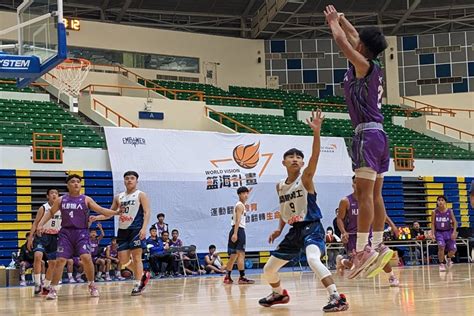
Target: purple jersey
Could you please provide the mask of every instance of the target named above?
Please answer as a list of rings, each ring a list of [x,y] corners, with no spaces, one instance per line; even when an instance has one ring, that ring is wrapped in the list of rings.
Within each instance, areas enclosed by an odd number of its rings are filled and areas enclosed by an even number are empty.
[[[60,208],[62,220],[62,228],[75,229],[88,229],[89,213],[89,209],[88,209],[85,201],[86,197],[85,195],[80,195],[76,197],[72,197],[68,193],[61,198],[61,203]]]
[[[435,227],[436,231],[445,231],[450,230],[452,229],[451,218],[451,214],[452,210],[448,208],[446,212],[442,212],[437,209],[435,209]]]
[[[170,243],[170,247],[182,247],[183,245],[183,243],[179,238],[175,241],[174,242],[171,238]]]
[[[109,245],[108,247],[109,251],[110,257],[114,258],[118,258],[118,247],[115,247],[115,248]]]
[[[365,77],[360,79],[356,77],[355,67],[351,64],[344,77],[344,91],[350,117],[354,127],[362,123],[374,122],[383,123],[384,118],[381,112],[381,105],[383,90],[383,74],[380,63],[377,59],[370,61],[370,68],[368,73]]]
[[[351,195],[347,196],[347,198],[349,202],[349,209],[346,210],[346,214],[344,220],[344,226],[346,230],[349,234],[353,233],[357,233],[357,221],[359,209],[358,208],[358,203],[352,193]]]
[[[100,256],[99,255],[99,241],[96,239],[90,239],[89,244],[90,242],[90,251],[92,258]]]

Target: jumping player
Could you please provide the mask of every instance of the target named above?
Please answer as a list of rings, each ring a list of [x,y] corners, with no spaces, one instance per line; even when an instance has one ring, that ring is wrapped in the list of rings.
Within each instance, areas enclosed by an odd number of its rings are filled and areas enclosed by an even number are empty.
[[[348,277],[352,279],[375,262],[376,269],[379,270],[388,263],[394,252],[383,244],[383,232],[386,215],[384,203],[382,196],[383,174],[389,167],[389,148],[387,136],[383,129],[383,122],[384,118],[381,112],[383,89],[383,73],[380,62],[376,57],[387,48],[386,39],[379,29],[374,27],[363,28],[359,34],[343,14],[338,13],[333,5],[329,5],[324,12],[335,41],[345,56],[351,64],[344,77],[344,91],[350,117],[355,130],[352,145],[352,165],[357,179],[356,183],[358,194],[359,212],[357,230],[356,254],[354,258],[354,266]],[[373,239],[372,246],[368,245],[369,228],[373,227]]]
[[[121,193],[114,198],[111,208],[114,209],[120,207],[124,207],[124,212],[119,219],[119,226],[117,238],[119,260],[121,264],[129,262],[131,255],[132,261],[129,267],[132,271],[135,278],[135,284],[131,294],[132,296],[141,295],[150,278],[150,273],[147,271],[143,271],[142,255],[143,251],[146,247],[145,239],[150,216],[150,207],[149,200],[146,194],[138,189],[137,186],[139,176],[137,172],[133,171],[127,171],[124,175],[124,184],[127,190]],[[103,220],[107,217],[101,216],[95,216],[91,220]]]
[[[438,244],[439,271],[443,272],[446,271],[446,264],[449,269],[453,265],[452,259],[455,255],[457,248],[456,244],[457,232],[457,222],[452,209],[447,208],[447,200],[445,196],[439,196],[437,199],[437,208],[432,212],[431,225],[433,232],[433,234]],[[448,250],[447,260],[445,260],[445,250]]]
[[[82,178],[76,174],[70,174],[66,179],[68,194],[56,199],[49,212],[44,215],[38,226],[39,232],[44,232],[44,224],[48,222],[60,210],[62,221],[62,226],[59,232],[57,252],[57,262],[54,270],[51,285],[46,299],[53,300],[57,299],[57,295],[58,285],[67,261],[75,256],[80,256],[80,259],[84,266],[85,273],[89,284],[88,288],[91,296],[96,297],[100,295],[94,283],[94,268],[90,252],[89,235],[88,231],[89,223],[89,209],[101,214],[108,216],[120,215],[120,210],[116,211],[100,207],[93,199],[85,195],[81,194],[81,184]]]
[[[245,232],[246,222],[246,211],[245,204],[248,200],[249,190],[247,187],[239,187],[237,193],[239,199],[234,208],[231,225],[233,225],[229,233],[228,244],[228,253],[230,257],[226,267],[226,275],[224,279],[224,284],[232,284],[233,282],[231,275],[235,261],[237,261],[237,264],[240,275],[238,282],[238,284],[255,284],[254,280],[247,279],[245,276],[245,256],[246,236]]]
[[[337,217],[337,224],[341,232],[342,243],[344,243],[347,255],[345,259],[342,255],[338,255],[336,259],[337,263],[337,269],[339,274],[343,275],[345,269],[351,269],[353,265],[352,256],[355,251],[357,238],[357,221],[359,210],[357,199],[357,189],[355,183],[355,177],[353,177],[353,193],[342,199],[339,204],[339,211]],[[389,274],[389,283],[391,287],[399,287],[399,281],[395,276],[389,262],[383,267],[383,271]],[[380,272],[375,269],[374,265],[372,265],[363,273],[369,278],[378,274]],[[390,225],[394,234],[399,231],[387,215],[386,223]]]
[[[42,219],[44,217],[49,213],[53,204],[59,196],[58,190],[54,188],[49,188],[46,192],[46,197],[48,202],[43,204],[38,210],[36,217],[30,230],[29,236],[27,240],[27,248],[34,251],[34,262],[33,269],[35,286],[34,289],[34,294],[38,295],[42,292],[45,296],[51,282],[56,263],[56,255],[58,235],[61,225],[61,214],[57,214],[45,223],[43,226],[44,231],[40,237],[38,234],[38,225]],[[48,266],[43,286],[45,287],[43,291],[41,279],[42,264],[43,260],[48,262]],[[43,253],[46,253],[47,258],[43,258]]]
[[[317,202],[317,196],[313,181],[317,166],[320,153],[320,132],[323,118],[319,110],[307,121],[313,132],[312,154],[307,166],[301,174],[304,163],[304,155],[300,150],[293,148],[284,153],[282,162],[287,171],[287,178],[276,185],[276,188],[280,203],[280,216],[279,227],[269,237],[270,244],[280,236],[283,229],[287,223],[292,227],[264,266],[264,279],[271,285],[272,293],[259,301],[260,305],[267,307],[277,304],[287,304],[290,298],[288,292],[281,287],[278,270],[303,251],[306,253],[308,263],[326,289],[329,295],[329,302],[322,310],[328,312],[334,312],[347,310],[349,306],[344,295],[338,293],[330,272],[322,262],[320,258],[325,249],[324,240],[325,232],[321,222],[322,215]]]

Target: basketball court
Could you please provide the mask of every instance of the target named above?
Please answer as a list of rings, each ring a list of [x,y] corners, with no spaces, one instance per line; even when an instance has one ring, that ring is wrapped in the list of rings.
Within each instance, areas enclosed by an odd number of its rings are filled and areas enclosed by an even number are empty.
[[[314,277],[314,273],[308,271],[302,272],[282,272],[282,284],[290,293],[290,304],[265,308],[258,305],[258,299],[269,294],[269,288],[260,278],[260,274],[248,275],[256,280],[256,285],[224,285],[220,276],[152,280],[142,297],[131,297],[130,293],[132,286],[132,282],[117,282],[99,283],[100,298],[90,298],[86,285],[61,285],[58,301],[46,301],[44,297],[33,297],[32,287],[0,289],[0,315],[96,315],[126,315],[131,314],[135,316],[163,314],[186,315],[322,315],[321,307],[326,304],[327,292]],[[401,283],[399,288],[389,288],[387,278],[382,274],[373,280],[362,280],[352,281],[339,277],[335,278],[341,292],[347,295],[350,307],[346,315],[438,315],[450,313],[454,315],[470,315],[474,313],[474,266],[469,264],[457,264],[448,273],[440,273],[437,265],[395,269]]]

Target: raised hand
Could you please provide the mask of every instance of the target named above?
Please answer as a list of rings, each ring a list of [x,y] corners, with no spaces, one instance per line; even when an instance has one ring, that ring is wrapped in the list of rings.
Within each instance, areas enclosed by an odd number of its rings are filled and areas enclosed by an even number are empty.
[[[309,117],[306,121],[307,123],[313,131],[320,131],[321,127],[325,117],[322,114],[321,110],[317,108],[316,112],[312,111],[312,114],[310,119]]]
[[[325,16],[328,23],[328,24],[332,22],[338,22],[341,15],[339,14],[333,5],[328,5],[324,11]]]

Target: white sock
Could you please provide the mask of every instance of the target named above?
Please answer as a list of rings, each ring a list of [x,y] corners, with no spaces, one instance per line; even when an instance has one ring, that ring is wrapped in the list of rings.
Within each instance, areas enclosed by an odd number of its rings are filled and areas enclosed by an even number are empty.
[[[94,281],[91,281],[87,284],[90,286],[90,285],[94,285]]]
[[[337,296],[339,299],[339,294],[338,292],[335,284],[332,284],[327,287],[326,288],[327,291],[330,296],[333,295]]]
[[[44,282],[44,287],[46,287],[46,288],[50,286],[51,282],[51,280],[49,280],[45,279]]]
[[[101,272],[97,272],[96,276],[98,279],[101,275]]]
[[[357,233],[356,252],[360,252],[364,250],[365,247],[368,243],[369,233],[365,233],[359,232]]]
[[[140,280],[135,280],[135,281],[134,285],[137,286],[138,286],[142,283],[141,282]]]
[[[58,285],[53,285],[50,287],[56,291],[58,291]]]
[[[35,285],[40,285],[41,283],[41,274],[34,274],[34,277]]]
[[[115,274],[117,277],[121,276],[120,270],[119,272],[118,269],[115,273]]]
[[[69,271],[67,274],[69,279],[72,279],[73,277],[73,273],[69,273]]]
[[[372,247],[374,248],[378,247],[383,241],[383,231],[375,231],[373,232]]]
[[[277,287],[276,288],[272,287],[273,292],[280,294],[284,293],[283,292],[283,290],[281,286],[281,285]]]
[[[25,276],[23,273],[21,276],[21,281],[25,281]]]
[[[76,278],[81,278],[82,274],[83,273],[76,273]]]
[[[42,281],[45,280],[45,274],[41,274],[41,279]]]

